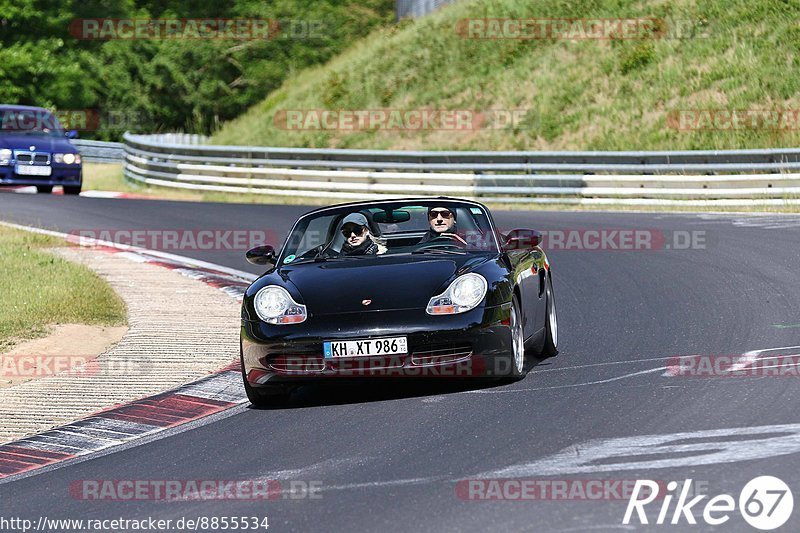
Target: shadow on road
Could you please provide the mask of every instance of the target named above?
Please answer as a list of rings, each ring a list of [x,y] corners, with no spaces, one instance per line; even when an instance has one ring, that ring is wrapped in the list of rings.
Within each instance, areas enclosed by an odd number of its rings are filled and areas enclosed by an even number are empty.
[[[249,409],[262,410],[291,409],[365,403],[458,393],[468,391],[508,386],[512,386],[516,382],[498,379],[445,377],[441,378],[396,378],[374,377],[372,378],[332,378],[327,381],[315,381],[302,384],[295,389],[286,403],[269,407],[255,407],[251,405]],[[530,370],[540,365],[549,366],[547,360],[533,360],[528,363]]]

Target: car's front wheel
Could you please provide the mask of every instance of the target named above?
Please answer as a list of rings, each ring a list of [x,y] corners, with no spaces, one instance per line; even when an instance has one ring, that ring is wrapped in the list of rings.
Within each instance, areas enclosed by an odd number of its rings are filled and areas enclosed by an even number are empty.
[[[284,407],[289,403],[290,391],[283,389],[270,390],[268,391],[251,387],[245,378],[244,384],[247,397],[251,404],[257,408],[271,408]]]
[[[48,194],[52,192],[54,186],[50,185],[36,185],[37,193],[39,193]]]
[[[242,369],[242,375],[245,392],[248,399],[253,406],[259,408],[272,408],[284,406],[288,404],[291,391],[285,387],[270,386],[259,388],[252,387],[249,383],[245,372],[244,359],[240,357]]]
[[[82,187],[81,185],[76,185],[78,186],[64,186],[63,188],[65,196],[66,195],[79,195],[81,191]]]

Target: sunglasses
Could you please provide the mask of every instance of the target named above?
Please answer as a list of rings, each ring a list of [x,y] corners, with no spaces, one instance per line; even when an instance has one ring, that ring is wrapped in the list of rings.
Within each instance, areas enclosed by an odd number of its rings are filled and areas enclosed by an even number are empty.
[[[345,238],[349,238],[353,234],[359,236],[363,234],[366,229],[366,226],[347,226],[340,229]]]
[[[431,211],[427,214],[430,220],[436,219],[439,215],[444,219],[449,219],[453,217],[453,213],[448,210],[440,210],[436,211]]]

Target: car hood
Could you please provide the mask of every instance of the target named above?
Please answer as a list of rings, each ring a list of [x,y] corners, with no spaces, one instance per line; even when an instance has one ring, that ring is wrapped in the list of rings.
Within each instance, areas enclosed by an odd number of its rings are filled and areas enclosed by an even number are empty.
[[[485,256],[467,255],[421,256],[399,256],[395,258],[357,258],[317,263],[307,263],[279,269],[280,276],[294,285],[301,295],[310,313],[317,315],[421,308],[425,308],[432,297],[442,292],[456,276],[473,270],[491,258]]]
[[[77,153],[77,149],[65,138],[34,135],[14,134],[0,134],[0,148],[29,151],[31,146],[35,146],[35,151],[50,152]]]

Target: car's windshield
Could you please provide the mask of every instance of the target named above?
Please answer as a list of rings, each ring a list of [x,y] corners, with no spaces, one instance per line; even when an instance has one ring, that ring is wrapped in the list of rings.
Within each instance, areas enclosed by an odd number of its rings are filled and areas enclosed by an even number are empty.
[[[409,202],[384,202],[331,209],[303,217],[298,222],[289,237],[279,259],[284,264],[295,264],[305,261],[358,258],[402,254],[464,254],[494,252],[498,251],[497,243],[487,211],[482,207],[474,204],[449,200],[428,200]]]
[[[0,109],[0,135],[28,135],[39,136],[60,137],[64,137],[64,131],[56,116],[52,113],[43,109]]]

